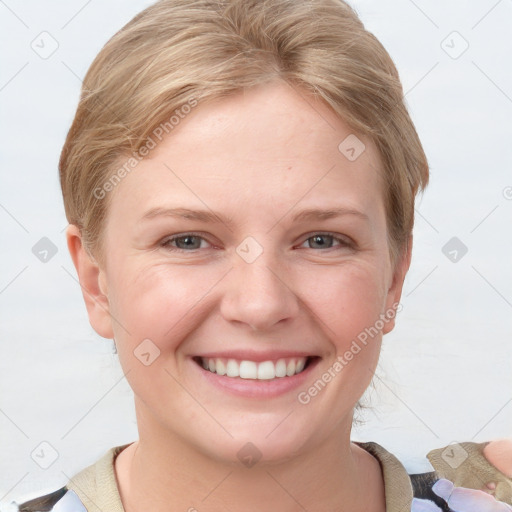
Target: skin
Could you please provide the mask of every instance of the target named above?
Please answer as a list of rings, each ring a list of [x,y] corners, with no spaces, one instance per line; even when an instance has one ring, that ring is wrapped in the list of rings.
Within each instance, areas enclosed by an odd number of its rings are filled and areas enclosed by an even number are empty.
[[[489,462],[495,466],[501,473],[512,479],[512,438],[501,438],[489,442],[483,449],[483,454]],[[490,494],[494,494],[496,487],[496,482],[487,482],[484,490]]]
[[[382,474],[377,459],[349,441],[354,406],[369,384],[378,361],[382,336],[394,328],[394,320],[387,321],[381,331],[306,405],[297,402],[297,392],[308,388],[327,371],[361,333],[400,301],[404,278],[410,263],[410,246],[394,266],[390,260],[383,197],[381,162],[375,147],[365,138],[366,150],[352,163],[337,148],[352,131],[325,104],[278,81],[215,102],[200,104],[109,195],[109,211],[104,231],[105,260],[100,264],[84,250],[78,228],[70,226],[67,232],[68,246],[79,276],[91,324],[99,335],[116,340],[120,362],[134,393],[140,439],[117,456],[115,467],[122,499],[127,512],[138,510],[186,510],[247,512],[256,510],[375,511],[385,510]],[[266,400],[236,396],[207,384],[192,356],[215,350],[300,350],[320,357],[302,388]],[[140,221],[150,208],[179,206],[210,210],[232,219],[232,226],[162,216]],[[366,221],[352,214],[330,219],[295,222],[291,219],[302,208],[347,207],[367,215]],[[193,232],[202,237],[191,249],[163,246],[167,236]],[[147,367],[133,354],[143,339],[150,339],[161,352]],[[250,264],[235,251],[247,236],[255,238],[263,253]],[[261,459],[250,469],[241,464],[236,453],[249,441],[261,452]],[[326,237],[316,244],[310,237],[330,231],[342,240]]]

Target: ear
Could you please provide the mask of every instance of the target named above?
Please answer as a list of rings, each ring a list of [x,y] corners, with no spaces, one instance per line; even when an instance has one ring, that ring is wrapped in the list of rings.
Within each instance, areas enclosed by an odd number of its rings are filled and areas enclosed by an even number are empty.
[[[412,253],[413,234],[411,233],[407,242],[398,258],[398,260],[395,264],[391,286],[388,290],[386,301],[386,311],[394,311],[393,316],[388,316],[388,320],[386,321],[382,331],[384,335],[388,333],[395,327],[395,320],[397,312],[397,305],[399,304],[402,292],[404,280],[410,266]]]
[[[100,336],[111,339],[114,337],[110,312],[105,274],[98,264],[85,248],[82,242],[82,237],[79,228],[75,225],[70,224],[67,229],[66,234],[68,248],[78,275],[79,281],[89,317],[90,324]]]

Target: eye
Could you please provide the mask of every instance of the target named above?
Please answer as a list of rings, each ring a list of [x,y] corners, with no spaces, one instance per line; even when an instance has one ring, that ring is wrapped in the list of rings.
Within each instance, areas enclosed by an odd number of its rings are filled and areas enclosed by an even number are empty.
[[[333,242],[338,242],[340,247],[352,247],[353,245],[351,241],[343,237],[337,236],[333,233],[317,233],[312,236],[307,238],[304,243],[309,243],[307,242],[312,241],[309,248],[318,249],[329,249],[333,247]]]
[[[201,247],[201,241],[206,241],[205,239],[197,234],[193,233],[185,233],[187,234],[175,235],[167,238],[162,241],[160,245],[165,248],[172,251],[182,250],[188,252],[202,248]]]
[[[165,238],[160,242],[160,246],[170,251],[176,251],[191,252],[207,247],[201,243],[210,244],[205,238],[196,233],[185,233],[183,234],[175,235]],[[353,247],[353,242],[346,237],[338,236],[333,233],[315,233],[314,235],[307,238],[302,245],[309,243],[309,248],[314,249],[329,249],[336,248],[336,243],[340,248],[349,247]]]

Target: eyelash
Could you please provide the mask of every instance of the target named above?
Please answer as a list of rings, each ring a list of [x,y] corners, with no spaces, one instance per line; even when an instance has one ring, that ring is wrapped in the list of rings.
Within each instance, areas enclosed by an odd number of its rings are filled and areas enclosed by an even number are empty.
[[[160,243],[160,246],[168,250],[173,252],[177,252],[177,251],[193,253],[201,249],[193,249],[189,251],[181,248],[175,247],[169,245],[177,240],[182,239],[189,237],[195,237],[207,241],[202,235],[198,233],[190,232],[191,233],[186,233],[172,236],[165,239]],[[344,238],[338,236],[334,233],[328,232],[318,232],[306,238],[303,243],[317,236],[332,237],[336,241],[340,243],[340,247],[349,248],[354,248],[354,243]],[[330,247],[326,249],[335,249],[335,247]],[[314,250],[320,250],[312,248]]]

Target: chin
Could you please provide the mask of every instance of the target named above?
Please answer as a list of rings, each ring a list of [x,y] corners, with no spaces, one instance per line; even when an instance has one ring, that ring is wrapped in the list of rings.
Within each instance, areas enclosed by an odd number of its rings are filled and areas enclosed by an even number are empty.
[[[283,415],[268,415],[267,421],[258,418],[252,423],[250,415],[244,416],[245,423],[240,425],[240,417],[238,420],[239,424],[227,428],[233,437],[225,435],[207,440],[204,434],[196,442],[198,447],[211,458],[230,465],[252,467],[256,464],[260,467],[264,465],[276,465],[287,462],[313,448],[319,440],[310,420],[308,425],[303,425],[292,420],[294,412],[287,418],[290,411],[286,411]]]

